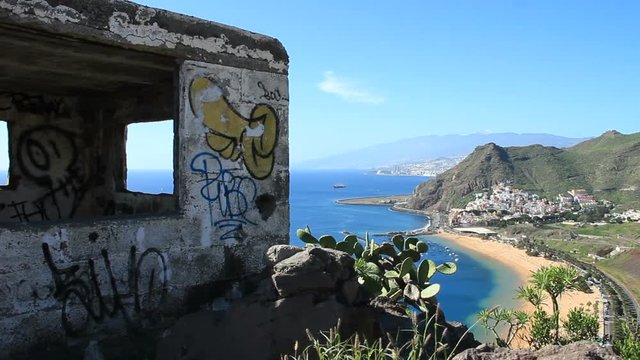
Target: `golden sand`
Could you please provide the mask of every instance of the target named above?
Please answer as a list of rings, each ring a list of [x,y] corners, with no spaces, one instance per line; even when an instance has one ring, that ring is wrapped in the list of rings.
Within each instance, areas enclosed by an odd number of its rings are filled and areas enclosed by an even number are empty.
[[[518,249],[510,245],[490,240],[485,240],[475,237],[456,234],[440,231],[436,235],[472,252],[499,262],[510,268],[518,277],[521,285],[526,285],[530,274],[543,266],[555,265],[564,264],[540,257],[528,256],[524,249]],[[588,294],[574,290],[563,294],[559,300],[561,319],[565,318],[568,311],[576,307],[582,306],[587,307],[587,303],[594,304],[598,304],[599,311],[602,311],[602,304],[600,304],[600,293],[597,287],[591,287],[592,293]],[[532,312],[534,308],[531,304],[522,300],[518,300],[519,308],[528,312]],[[516,346],[523,344],[520,341]],[[602,315],[600,328],[602,328]]]

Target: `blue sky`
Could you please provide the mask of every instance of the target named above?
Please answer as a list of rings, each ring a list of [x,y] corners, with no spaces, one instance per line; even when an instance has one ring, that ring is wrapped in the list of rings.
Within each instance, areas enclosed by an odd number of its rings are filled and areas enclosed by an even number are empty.
[[[627,133],[640,131],[640,24],[640,1],[543,0],[529,1],[340,1],[336,0],[206,1],[144,0],[143,4],[191,15],[276,37],[285,45],[290,57],[290,142],[292,163],[409,137],[432,134],[465,134],[479,132],[540,132],[579,137],[594,136],[612,128]],[[130,160],[130,167],[165,167],[139,158]],[[147,137],[167,133],[160,127],[142,134]]]
[[[285,45],[290,57],[290,142],[292,163],[417,135],[486,132],[542,132],[577,137],[594,136],[613,128],[625,133],[640,132],[640,1],[543,0],[529,1],[337,1],[200,1],[144,0],[145,4],[188,14],[276,37]]]

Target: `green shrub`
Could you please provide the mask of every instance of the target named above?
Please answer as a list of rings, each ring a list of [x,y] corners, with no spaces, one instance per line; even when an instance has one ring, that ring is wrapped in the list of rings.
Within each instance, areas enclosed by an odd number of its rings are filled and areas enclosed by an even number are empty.
[[[615,342],[615,351],[625,360],[640,360],[640,327],[636,321],[630,320],[632,321],[622,321],[622,339]]]
[[[543,346],[554,343],[555,337],[555,325],[557,321],[558,314],[549,314],[540,308],[536,309],[531,317],[531,322],[530,331],[527,340],[530,346],[535,349],[539,349]]]
[[[581,307],[572,309],[568,312],[566,320],[563,320],[562,325],[565,331],[566,337],[563,341],[567,342],[574,342],[584,340],[596,340],[598,336],[599,323],[597,314],[589,311]]]
[[[457,344],[452,350],[438,338],[436,313],[426,320],[419,321],[417,316],[412,316],[412,327],[408,341],[401,343],[388,334],[386,338],[380,338],[370,341],[356,334],[344,339],[340,335],[340,324],[326,332],[322,332],[317,337],[307,329],[307,336],[311,344],[299,351],[297,341],[295,346],[293,355],[282,355],[280,360],[307,360],[311,359],[328,360],[421,360],[450,359],[456,354]]]
[[[518,336],[520,331],[525,328],[529,321],[529,317],[526,312],[512,309],[504,309],[497,306],[491,309],[486,309],[481,311],[478,316],[481,324],[491,332],[496,339],[497,345],[503,347],[510,347],[513,340]]]

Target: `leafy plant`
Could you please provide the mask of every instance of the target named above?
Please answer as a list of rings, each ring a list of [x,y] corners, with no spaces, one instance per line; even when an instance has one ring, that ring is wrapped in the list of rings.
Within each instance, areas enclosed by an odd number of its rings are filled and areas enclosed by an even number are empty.
[[[621,325],[622,333],[622,339],[615,342],[615,351],[625,360],[640,360],[640,326],[636,321],[630,320],[632,321],[623,321]]]
[[[542,348],[540,347],[554,343],[555,337],[554,332],[557,321],[558,314],[549,314],[541,308],[536,309],[531,317],[531,324],[529,334],[526,339],[532,348],[537,349]]]
[[[596,340],[598,336],[598,330],[599,326],[597,314],[589,311],[582,307],[572,309],[568,312],[566,320],[563,320],[562,324],[567,337],[565,341],[572,342],[584,340]]]
[[[512,342],[518,335],[521,330],[524,329],[529,322],[529,315],[524,311],[509,309],[505,309],[498,306],[490,309],[485,309],[480,312],[478,316],[481,324],[493,334],[496,340],[497,345],[503,347],[510,347]]]
[[[408,330],[410,334],[410,339],[402,343],[388,334],[385,338],[380,338],[370,341],[356,334],[343,340],[340,334],[340,320],[336,327],[332,328],[327,332],[321,332],[318,337],[307,330],[307,336],[311,344],[298,353],[298,342],[294,348],[294,355],[282,355],[280,360],[307,360],[311,359],[330,360],[394,360],[451,359],[456,353],[457,345],[452,349],[438,339],[436,329],[438,324],[436,311],[429,319],[420,321],[416,315],[412,316],[412,328]]]
[[[422,259],[423,254],[428,252],[428,244],[414,237],[405,238],[401,235],[394,235],[390,242],[377,243],[367,235],[363,241],[353,234],[348,235],[341,241],[337,241],[332,236],[326,235],[317,238],[312,235],[310,228],[296,230],[298,238],[310,246],[318,246],[342,251],[356,258],[355,269],[359,282],[375,296],[379,295],[386,296],[402,305],[414,307],[427,314],[437,304],[436,297],[440,290],[440,284],[431,282],[431,278],[438,272],[447,275],[457,272],[457,265],[453,262],[447,262],[438,265],[431,259]]]
[[[542,291],[542,289],[530,286],[526,286],[524,287],[519,287],[517,293],[516,298],[526,300],[537,308],[541,306],[545,301],[547,297],[546,297]]]

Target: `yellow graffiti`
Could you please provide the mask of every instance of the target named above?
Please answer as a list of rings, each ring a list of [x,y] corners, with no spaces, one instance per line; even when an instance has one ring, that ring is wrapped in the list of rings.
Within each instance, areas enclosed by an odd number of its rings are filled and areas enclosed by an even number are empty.
[[[207,142],[210,148],[220,154],[223,158],[236,161],[242,157],[247,170],[255,179],[264,179],[271,174],[274,164],[274,150],[277,143],[278,133],[278,119],[274,110],[270,105],[260,104],[255,106],[248,118],[243,117],[232,106],[224,95],[222,89],[214,82],[206,78],[197,78],[192,81],[190,92],[190,98],[192,110],[197,117],[202,119],[204,124],[210,130],[207,134]]]

